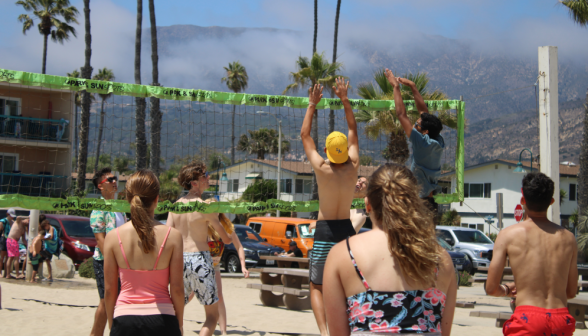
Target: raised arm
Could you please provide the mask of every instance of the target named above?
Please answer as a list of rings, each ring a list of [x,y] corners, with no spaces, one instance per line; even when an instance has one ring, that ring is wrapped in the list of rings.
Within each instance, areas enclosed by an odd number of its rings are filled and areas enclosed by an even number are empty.
[[[349,158],[355,166],[359,166],[359,150],[357,130],[357,124],[349,101],[348,96],[349,80],[346,84],[344,79],[339,77],[340,78],[336,78],[336,86],[333,87],[334,92],[340,99],[344,107],[345,114],[348,127],[348,145],[349,147],[348,152]]]
[[[408,86],[411,88],[414,98],[417,110],[418,110],[420,114],[424,113],[428,113],[428,107],[420,93],[417,88],[414,82],[404,78],[397,78],[400,83],[400,84]]]
[[[311,136],[312,121],[313,117],[316,112],[316,106],[322,98],[323,85],[316,84],[310,91],[309,100],[309,104],[301,129],[300,135],[307,158],[314,169],[319,169],[325,162],[322,156],[317,151],[316,145]]]
[[[507,255],[507,251],[506,247],[508,243],[508,229],[505,229],[498,234],[494,245],[494,249],[491,262],[489,267],[485,289],[487,295],[500,297],[508,295],[509,290],[503,286],[501,286],[501,282],[506,261]],[[509,287],[510,290],[514,289]]]
[[[391,70],[387,69],[386,68],[385,73],[386,77],[391,85],[394,87],[394,98],[396,113],[398,119],[406,133],[409,138],[412,132],[413,126],[410,120],[407,115],[405,105],[404,105],[400,88],[400,84],[397,79],[394,75]]]

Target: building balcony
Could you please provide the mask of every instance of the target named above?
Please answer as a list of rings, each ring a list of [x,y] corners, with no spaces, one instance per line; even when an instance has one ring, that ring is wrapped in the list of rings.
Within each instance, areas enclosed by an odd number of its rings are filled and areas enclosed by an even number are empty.
[[[0,173],[0,194],[18,194],[30,196],[60,197],[58,196],[67,189],[67,176],[51,175],[48,173],[33,174],[11,173]]]
[[[63,148],[68,148],[71,146],[70,142],[69,121],[63,119],[57,120],[14,116],[0,115],[0,144],[15,145],[24,145],[40,147]]]

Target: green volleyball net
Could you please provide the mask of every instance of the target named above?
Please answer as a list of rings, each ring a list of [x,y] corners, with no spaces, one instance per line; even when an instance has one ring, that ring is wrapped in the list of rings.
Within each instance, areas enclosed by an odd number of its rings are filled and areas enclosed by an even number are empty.
[[[0,69],[0,207],[14,207],[54,211],[103,209],[113,211],[129,212],[129,205],[123,198],[124,185],[131,173],[141,166],[155,170],[161,180],[160,202],[156,213],[217,212],[237,214],[273,212],[277,210],[302,217],[318,209],[318,201],[312,199],[312,169],[306,159],[299,134],[309,98],[299,97],[222,92],[141,85],[72,78]],[[451,180],[440,180],[442,191],[435,195],[436,203],[445,204],[463,201],[464,137],[464,102],[457,100],[426,101],[429,110],[453,121],[442,133],[446,144],[442,165],[442,172],[456,171]],[[185,192],[176,181],[179,168],[195,159],[205,162],[210,176],[210,186],[205,196],[219,201],[212,203],[173,204]],[[389,138],[385,132],[378,136],[368,136],[365,128],[378,122],[377,118],[368,122],[358,122],[361,167],[358,175],[368,177],[382,164],[391,161],[388,150]],[[347,127],[343,108],[339,99],[323,98],[317,107],[319,154],[331,128],[346,133]],[[92,94],[87,147],[87,166],[83,196],[76,197],[82,113],[79,96],[82,90]],[[91,180],[94,170],[110,166],[119,178],[119,200],[102,200]],[[350,99],[355,114],[373,111],[392,113],[395,109],[394,101]],[[280,182],[277,178],[279,146],[282,152]],[[404,101],[408,111],[415,111],[414,101]],[[141,100],[145,103],[144,119],[136,111],[142,107]],[[363,208],[363,201],[358,199],[352,205],[356,208]],[[280,135],[277,121],[281,121],[281,146],[278,140]],[[159,104],[159,113],[152,105],[156,100]]]

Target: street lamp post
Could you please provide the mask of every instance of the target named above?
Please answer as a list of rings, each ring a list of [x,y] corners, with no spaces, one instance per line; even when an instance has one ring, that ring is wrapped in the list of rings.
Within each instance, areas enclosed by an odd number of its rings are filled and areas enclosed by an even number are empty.
[[[526,173],[526,171],[523,167],[522,162],[522,155],[525,150],[529,152],[531,156],[531,166],[530,168],[532,173],[533,169],[533,154],[529,148],[525,148],[520,152],[519,157],[519,162],[517,163],[517,167],[515,168],[513,172],[516,173]]]
[[[226,166],[222,160],[221,159],[220,163],[223,170],[220,180],[217,179],[217,181],[221,181],[224,182],[228,181],[227,175],[226,172]],[[220,192],[220,182],[217,183],[216,193],[217,197]],[[217,201],[220,201],[220,199],[217,199]]]
[[[275,118],[278,124],[278,131],[279,135],[278,144],[278,163],[277,182],[278,180],[277,187],[277,199],[280,200],[281,196],[281,139],[282,135],[281,126],[281,120],[280,120],[274,115],[264,111],[257,111],[258,114],[266,114],[270,115]],[[277,210],[276,215],[278,217],[280,217],[280,210]]]

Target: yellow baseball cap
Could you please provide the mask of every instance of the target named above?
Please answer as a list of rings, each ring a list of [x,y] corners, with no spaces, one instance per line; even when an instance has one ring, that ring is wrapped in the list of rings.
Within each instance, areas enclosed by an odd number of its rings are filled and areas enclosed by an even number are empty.
[[[347,138],[343,133],[335,131],[328,135],[326,142],[326,153],[328,158],[330,162],[336,164],[345,163],[348,159],[348,142]]]

